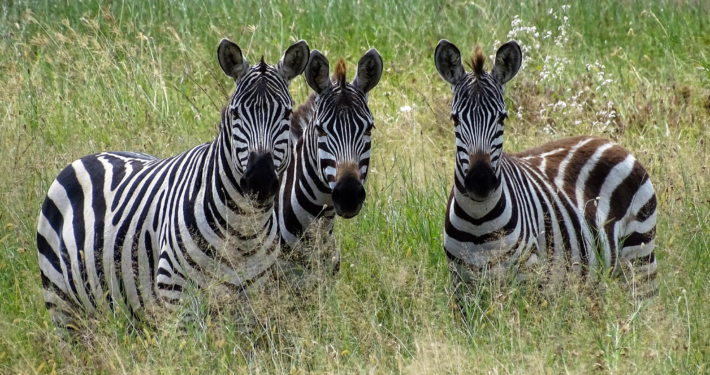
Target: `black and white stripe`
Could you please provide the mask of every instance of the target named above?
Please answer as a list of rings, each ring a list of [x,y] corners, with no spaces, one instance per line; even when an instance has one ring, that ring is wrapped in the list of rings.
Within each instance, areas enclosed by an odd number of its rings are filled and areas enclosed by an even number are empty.
[[[446,217],[444,246],[455,281],[472,282],[481,272],[502,276],[513,270],[522,278],[525,269],[543,267],[548,277],[553,269],[579,275],[588,285],[597,280],[598,271],[610,271],[616,275],[623,275],[636,299],[652,295],[657,291],[654,245],[656,217],[656,197],[647,172],[626,150],[609,140],[593,137],[579,137],[563,139],[517,154],[505,154],[502,149],[506,106],[503,97],[505,85],[518,71],[522,55],[516,41],[508,42],[498,50],[494,66],[490,73],[483,71],[484,55],[478,50],[472,64],[473,72],[465,73],[458,48],[443,39],[436,48],[435,61],[439,73],[451,85],[453,93],[452,112],[456,138],[455,184],[449,200]]]
[[[369,91],[378,84],[382,71],[382,60],[376,49],[371,49],[359,60],[356,78],[350,83],[346,82],[346,72],[344,60],[340,59],[331,80],[328,60],[317,50],[312,51],[305,73],[308,84],[315,92],[293,114],[293,128],[296,141],[293,161],[282,179],[276,211],[283,250],[282,257],[296,263],[300,268],[308,268],[309,259],[313,258],[313,244],[308,244],[309,231],[316,220],[320,221],[317,225],[321,238],[331,239],[335,214],[350,219],[359,213],[366,195],[363,185],[367,179],[371,146],[371,133],[374,126],[373,117],[367,105]],[[333,243],[324,260],[332,262],[335,271],[339,265],[339,255]],[[295,245],[305,241],[302,251],[295,250]]]
[[[163,160],[144,154],[125,152],[106,152],[81,158],[64,169],[50,187],[40,215],[37,234],[40,267],[46,306],[56,324],[76,328],[76,315],[120,309],[135,318],[153,314],[159,308],[175,309],[189,287],[210,290],[232,302],[247,286],[260,283],[278,257],[277,226],[270,220],[278,187],[278,177],[290,163],[290,116],[293,102],[288,90],[290,81],[304,71],[309,53],[307,42],[300,41],[289,48],[277,66],[261,62],[253,66],[249,65],[236,44],[224,39],[219,45],[218,56],[222,70],[235,80],[236,90],[227,108],[222,112],[219,136],[212,142],[198,146],[178,155]]]

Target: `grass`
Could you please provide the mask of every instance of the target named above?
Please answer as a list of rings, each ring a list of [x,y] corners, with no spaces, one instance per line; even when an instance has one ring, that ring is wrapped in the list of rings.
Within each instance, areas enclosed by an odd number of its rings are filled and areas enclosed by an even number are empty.
[[[10,1],[0,5],[0,286],[0,373],[353,373],[708,373],[710,366],[710,318],[707,307],[710,287],[708,135],[710,114],[709,3],[695,0],[661,0],[646,4],[630,0],[587,1],[564,9],[562,1],[515,2],[343,1],[204,1],[199,6],[187,1]],[[232,323],[217,316],[181,335],[169,325],[146,331],[131,329],[119,317],[102,320],[77,344],[66,345],[51,324],[43,304],[36,253],[35,230],[40,206],[48,187],[61,169],[83,155],[108,150],[132,150],[167,157],[215,137],[221,108],[233,88],[216,63],[216,45],[225,36],[238,43],[252,62],[262,57],[274,64],[291,42],[303,38],[330,58],[345,57],[351,76],[358,58],[372,46],[383,55],[386,71],[369,98],[377,129],[373,133],[373,154],[366,206],[355,220],[339,220],[334,230],[342,253],[343,268],[332,288],[322,287],[308,305],[276,314],[268,327],[251,335],[239,334]],[[505,151],[514,152],[565,136],[593,134],[611,137],[633,152],[651,173],[659,202],[657,249],[661,293],[651,304],[633,305],[614,280],[605,280],[597,291],[578,290],[573,285],[548,292],[529,291],[520,286],[483,284],[475,307],[464,320],[454,310],[442,242],[443,217],[453,172],[453,127],[448,117],[451,92],[434,68],[432,51],[441,37],[456,43],[466,56],[478,42],[492,55],[500,41],[517,38],[530,58],[506,91],[510,119],[506,126]],[[303,102],[310,91],[301,77],[290,88],[296,102]]]

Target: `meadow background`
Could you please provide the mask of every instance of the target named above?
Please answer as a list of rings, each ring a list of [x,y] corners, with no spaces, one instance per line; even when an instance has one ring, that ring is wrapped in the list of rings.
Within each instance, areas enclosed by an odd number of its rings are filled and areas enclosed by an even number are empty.
[[[710,372],[710,251],[708,241],[710,208],[709,129],[710,109],[710,2],[703,0],[604,0],[573,3],[558,0],[518,1],[339,0],[207,1],[5,0],[0,6],[0,373],[46,374],[51,373],[406,373],[599,373],[686,374]],[[51,323],[42,300],[35,239],[38,213],[48,187],[61,169],[83,155],[109,150],[134,150],[167,157],[214,138],[221,110],[234,86],[220,70],[216,57],[217,42],[225,36],[238,43],[250,61],[276,62],[291,43],[301,38],[332,60],[344,56],[352,79],[358,58],[369,48],[377,47],[386,65],[381,82],[370,94],[370,107],[376,120],[366,206],[355,220],[339,220],[334,230],[342,252],[342,269],[333,288],[321,288],[310,305],[278,315],[264,331],[240,335],[228,321],[208,321],[184,335],[170,329],[136,330],[110,318],[88,337],[68,347]],[[592,291],[568,287],[546,294],[516,286],[488,286],[466,319],[456,312],[449,290],[450,282],[442,246],[443,218],[453,173],[454,127],[449,119],[450,87],[435,73],[433,50],[441,37],[451,40],[467,57],[479,42],[488,55],[509,38],[519,40],[527,60],[505,95],[508,107],[504,149],[511,153],[561,137],[584,134],[609,136],[633,152],[651,174],[659,202],[657,246],[660,295],[648,304],[634,304],[612,279]],[[290,87],[296,103],[304,102],[310,90],[300,77]]]

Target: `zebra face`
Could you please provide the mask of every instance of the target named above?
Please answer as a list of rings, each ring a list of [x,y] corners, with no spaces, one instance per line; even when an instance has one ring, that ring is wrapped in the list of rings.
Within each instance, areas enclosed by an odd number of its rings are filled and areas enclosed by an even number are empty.
[[[457,47],[445,40],[440,40],[435,53],[435,64],[440,75],[451,84],[453,95],[451,117],[455,124],[456,147],[456,185],[459,191],[475,201],[485,201],[499,188],[501,181],[500,177],[504,127],[504,121],[507,117],[506,105],[503,96],[505,84],[516,75],[522,61],[522,55],[519,45],[513,40],[501,46],[497,52],[494,66],[490,73],[483,70],[485,57],[479,45],[471,62],[472,71],[467,73],[463,66],[460,53]]]
[[[318,50],[312,51],[306,70],[306,79],[310,87],[316,92],[315,101],[315,115],[309,130],[317,140],[317,164],[323,181],[329,186],[335,211],[340,217],[351,218],[358,214],[366,197],[364,186],[368,172],[371,144],[371,133],[374,127],[373,117],[367,105],[369,91],[376,86],[381,77],[383,66],[381,57],[375,49],[371,49],[359,60],[356,76],[351,83],[346,82],[346,68],[344,60],[338,61],[332,81],[329,77],[329,62]]]
[[[306,41],[299,41],[288,48],[280,62],[275,66],[267,64],[262,60],[252,67],[243,56],[238,46],[227,39],[222,39],[218,49],[218,56],[221,67],[226,74],[234,79],[236,88],[224,115],[228,127],[231,131],[230,150],[234,170],[241,176],[239,183],[242,190],[246,195],[254,196],[259,203],[269,203],[278,192],[279,186],[279,177],[289,165],[291,155],[290,130],[290,120],[293,104],[289,91],[290,81],[304,71],[309,55],[309,49]]]

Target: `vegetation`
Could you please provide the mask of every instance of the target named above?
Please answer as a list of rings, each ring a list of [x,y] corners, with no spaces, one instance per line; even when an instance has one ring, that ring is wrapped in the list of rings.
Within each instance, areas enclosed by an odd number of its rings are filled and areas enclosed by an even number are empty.
[[[497,1],[358,0],[190,1],[10,0],[0,5],[0,291],[0,373],[330,373],[708,373],[710,366],[710,248],[710,184],[708,135],[710,131],[710,2],[698,0],[599,0],[567,5],[563,0]],[[330,58],[345,57],[352,78],[356,61],[369,47],[377,47],[385,62],[385,74],[369,100],[376,121],[367,203],[357,219],[338,221],[335,232],[342,252],[342,269],[332,288],[321,287],[307,305],[284,308],[253,333],[241,334],[229,320],[211,316],[186,332],[177,332],[169,326],[136,330],[117,317],[102,320],[76,343],[67,343],[52,325],[43,303],[35,243],[37,217],[47,189],[61,169],[83,155],[109,150],[132,150],[167,157],[215,137],[220,112],[234,86],[218,67],[215,47],[224,36],[238,43],[252,63],[262,57],[274,64],[291,42],[303,38]],[[499,44],[512,38],[520,42],[528,59],[518,76],[509,83],[505,151],[514,152],[561,137],[583,134],[607,135],[632,151],[651,173],[659,202],[657,253],[661,294],[650,303],[635,305],[612,279],[591,291],[571,286],[535,292],[516,285],[489,285],[465,319],[454,308],[442,242],[444,212],[453,173],[453,126],[449,118],[450,88],[435,72],[433,50],[442,37],[471,53],[478,42],[491,56]],[[301,77],[290,88],[297,103],[303,102],[310,91]]]

